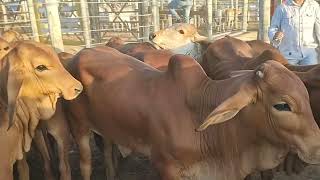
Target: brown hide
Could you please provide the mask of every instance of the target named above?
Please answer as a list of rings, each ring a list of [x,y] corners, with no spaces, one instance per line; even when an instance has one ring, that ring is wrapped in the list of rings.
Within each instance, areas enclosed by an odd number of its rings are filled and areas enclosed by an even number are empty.
[[[160,70],[166,70],[168,65],[169,60],[174,54],[168,50],[158,50],[149,43],[132,43],[124,44],[117,43],[117,45],[114,45],[114,39],[116,39],[119,41],[120,38],[115,37],[117,38],[112,38],[111,39],[106,45],[106,46],[114,48],[123,53],[138,59],[139,60],[151,66]]]
[[[1,154],[1,163],[0,179],[12,180],[12,169],[15,161],[23,159],[23,153],[29,151],[32,139],[35,135],[37,126],[40,120],[48,120],[55,113],[57,98],[62,95],[67,99],[74,99],[82,90],[82,86],[79,81],[75,80],[62,66],[52,48],[36,42],[26,41],[16,43],[12,50],[0,61],[1,75],[0,85],[2,90],[0,94],[1,107],[5,107],[5,112],[1,112],[1,123],[0,127],[1,131],[0,139],[2,147]],[[26,171],[22,169],[20,172],[25,172],[24,175],[27,175]]]
[[[256,55],[261,54],[252,60],[243,60],[239,57],[240,62],[234,62],[222,59],[218,59],[220,63],[215,63],[217,62],[215,56],[210,56],[204,63],[203,61],[204,68],[209,76],[214,79],[224,79],[229,77],[228,74],[235,70],[254,69],[261,64],[267,60],[272,59],[277,61],[284,65],[289,69],[300,73],[296,73],[301,79],[304,83],[307,88],[310,98],[310,102],[313,114],[318,125],[320,124],[320,113],[319,115],[320,109],[319,103],[320,101],[319,97],[320,95],[320,89],[319,82],[320,84],[319,73],[318,74],[320,65],[298,66],[290,65],[286,59],[280,54],[278,50],[272,47],[271,45],[258,40],[246,42],[251,46],[254,51]],[[297,161],[296,165],[291,162],[286,162],[286,169],[287,173],[291,173],[293,167],[297,165],[299,166],[302,164]],[[210,45],[214,47],[214,42]],[[207,51],[211,51],[210,47],[209,47]],[[302,171],[300,169],[294,171]],[[222,51],[218,53],[223,53]],[[291,161],[290,159],[286,161]]]
[[[23,38],[21,34],[16,31],[12,30],[8,30],[4,32],[1,35],[2,38],[8,42],[8,43],[13,44],[18,41],[23,40]]]
[[[191,176],[190,174],[200,175],[193,168],[204,167],[215,168],[211,177],[230,180],[240,179],[253,170],[273,167],[280,162],[279,153],[285,155],[288,151],[288,144],[296,144],[295,140],[288,140],[294,133],[298,138],[307,128],[308,141],[306,152],[299,154],[307,160],[305,153],[309,154],[309,146],[313,147],[317,141],[309,138],[309,133],[314,133],[312,137],[318,136],[319,131],[313,119],[308,101],[308,96],[302,82],[292,73],[276,62],[266,62],[255,71],[245,75],[223,81],[213,81],[208,78],[201,67],[191,58],[177,54],[171,58],[166,72],[161,72],[133,58],[110,48],[95,48],[83,50],[75,56],[68,68],[73,75],[83,83],[86,91],[75,100],[67,103],[67,107],[73,122],[77,123],[82,121],[104,137],[109,138],[116,143],[151,156],[152,161],[164,179],[169,180],[177,179],[179,175]],[[275,103],[287,94],[300,104],[298,105],[291,104],[295,112],[284,115],[278,112],[265,107],[274,105],[270,102],[273,98]],[[279,123],[276,129],[271,128],[263,115],[266,110],[271,117]],[[193,131],[204,121],[208,122],[213,125],[203,132]],[[258,162],[258,158],[271,150],[277,155],[265,154],[270,158]],[[304,119],[302,127],[291,126],[292,122],[299,121]],[[291,129],[275,133],[278,128]],[[253,112],[258,113],[260,118],[254,118]],[[243,108],[240,114],[235,115],[235,110],[239,111]],[[287,117],[291,120],[287,128]],[[230,120],[224,119],[232,114]],[[300,112],[298,119],[295,111]],[[262,103],[268,103],[262,106],[258,105]],[[244,172],[238,171],[245,168]],[[291,91],[293,87],[297,91]],[[264,96],[260,97],[260,91]],[[301,147],[297,143],[295,147]],[[226,112],[228,116],[223,116]]]
[[[257,56],[264,52],[266,50],[278,50],[270,44],[263,42],[265,41],[257,40],[253,40],[251,41],[246,41],[246,42],[252,49],[255,57],[256,56]]]

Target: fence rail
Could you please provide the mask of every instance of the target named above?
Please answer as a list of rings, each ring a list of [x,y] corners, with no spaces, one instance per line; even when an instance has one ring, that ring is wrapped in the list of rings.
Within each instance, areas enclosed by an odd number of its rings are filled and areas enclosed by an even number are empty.
[[[103,43],[113,36],[118,36],[123,38],[127,41],[147,41],[150,32],[168,27],[178,21],[170,13],[167,0],[74,0],[70,1],[46,0],[0,0],[0,29],[4,30],[11,28],[17,29],[30,38],[35,40],[53,44],[54,47],[63,50],[63,44],[68,45],[76,45],[90,47],[98,45]],[[194,0],[190,16],[190,23],[194,24],[202,34],[209,35],[235,31],[246,31],[248,27],[248,22],[254,24],[259,20],[258,13],[258,2],[245,0],[226,0],[222,1],[212,0]]]

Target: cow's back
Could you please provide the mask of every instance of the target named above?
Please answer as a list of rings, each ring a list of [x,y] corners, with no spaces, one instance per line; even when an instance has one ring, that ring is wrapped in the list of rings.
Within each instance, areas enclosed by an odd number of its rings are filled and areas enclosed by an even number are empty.
[[[168,152],[173,148],[184,146],[183,151],[172,152],[177,155],[187,153],[193,157],[193,153],[198,154],[194,132],[196,126],[194,121],[190,118],[194,117],[186,104],[185,94],[185,89],[194,86],[200,82],[195,75],[200,74],[199,78],[207,77],[201,67],[194,60],[190,61],[181,59],[170,63],[168,72],[161,72],[131,57],[109,48],[101,50],[97,49],[92,49],[84,50],[75,57],[73,65],[77,65],[79,72],[78,78],[84,84],[84,93],[80,98],[86,99],[88,105],[86,108],[89,113],[90,121],[94,129],[102,135],[109,138],[117,143],[128,147],[134,150],[150,154],[150,147],[160,144],[165,144],[169,147],[155,147]],[[183,84],[181,77],[185,77],[186,84]],[[191,133],[181,134],[182,131]],[[191,158],[190,156],[178,158]],[[162,142],[167,140],[171,142]]]

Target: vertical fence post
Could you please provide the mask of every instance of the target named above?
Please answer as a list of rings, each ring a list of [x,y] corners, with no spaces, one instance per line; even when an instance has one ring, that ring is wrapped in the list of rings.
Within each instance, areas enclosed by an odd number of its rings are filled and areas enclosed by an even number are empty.
[[[80,0],[80,7],[82,20],[81,22],[83,33],[85,43],[85,47],[88,48],[92,47],[91,46],[91,39],[90,26],[90,22],[88,9],[88,5],[87,0]]]
[[[234,0],[230,0],[230,7],[229,8],[233,9],[234,7]]]
[[[141,0],[141,3],[139,3],[139,24],[140,28],[139,29],[140,33],[139,34],[139,38],[143,41],[148,41],[149,39],[149,35],[150,31],[149,26],[148,6],[148,1],[146,0]]]
[[[99,16],[99,9],[98,0],[86,0],[87,5],[88,17],[92,17],[88,19],[90,20],[90,25],[89,27],[93,30],[91,33],[91,38],[93,38],[96,43],[100,43],[101,41],[101,33],[97,30],[99,30],[100,24],[99,18],[96,17]],[[87,3],[88,2],[90,3]]]
[[[159,29],[160,24],[159,9],[159,3],[158,5],[159,1],[158,3],[159,0],[152,0],[152,16],[154,27],[154,31],[158,31]]]
[[[21,4],[21,10],[22,14],[21,15],[24,22],[27,22],[27,14],[26,14],[28,11],[28,6],[26,1],[22,1]]]
[[[27,0],[28,8],[31,24],[32,32],[33,36],[33,40],[39,42],[40,42],[39,34],[38,29],[36,17],[35,12],[33,1],[34,0]]]
[[[193,18],[194,19],[193,23],[197,28],[198,23],[197,22],[197,17],[196,13],[194,13]],[[196,7],[196,0],[193,0],[193,12],[196,12],[197,8]]]
[[[38,2],[40,1],[36,0],[32,0],[34,6],[33,7],[35,16],[36,20],[35,18],[37,28],[38,30],[38,35],[40,42],[44,42],[45,41],[44,37],[41,36],[41,34],[45,28],[45,24],[43,23],[41,23],[41,16],[39,11],[40,7],[40,4],[43,4]]]
[[[268,41],[268,29],[270,25],[270,4],[271,4],[270,0],[260,0],[259,3],[259,30],[258,35],[259,33],[259,39],[265,41],[265,42]]]
[[[58,0],[45,0],[46,4],[47,14],[48,18],[49,30],[50,35],[52,44],[55,49],[63,52],[64,50],[63,40],[62,37],[61,26],[58,8],[59,4],[58,5]]]
[[[4,3],[6,2],[2,2],[1,8],[3,15],[3,21],[5,25],[4,26],[4,30],[7,30],[8,28],[8,26],[6,25],[8,22],[7,10],[5,4]]]
[[[239,4],[239,0],[235,0],[234,16],[234,27],[237,31],[238,29],[238,12]]]
[[[214,11],[213,16],[213,22],[216,22],[217,20],[216,13],[217,15],[218,4],[218,0],[213,0],[213,13]],[[216,26],[216,23],[213,23],[214,28],[218,28]]]
[[[171,14],[168,14],[168,25],[169,27],[173,25],[173,19]]]
[[[207,21],[208,25],[207,23],[207,32],[209,40],[213,39],[212,38],[212,32],[213,34],[212,29],[212,24],[213,20],[212,13],[212,0],[207,0],[207,13],[208,15],[207,19],[208,17]]]
[[[242,21],[242,31],[245,32],[247,31],[248,25],[248,0],[243,0],[243,7],[242,16],[243,14]]]

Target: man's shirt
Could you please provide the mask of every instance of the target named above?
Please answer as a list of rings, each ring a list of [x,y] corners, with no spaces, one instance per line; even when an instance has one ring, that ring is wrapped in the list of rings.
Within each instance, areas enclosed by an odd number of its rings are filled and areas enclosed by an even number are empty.
[[[288,0],[282,4],[278,6],[274,14],[269,31],[269,37],[271,42],[274,36],[277,31],[281,31],[284,33],[284,37],[281,42],[279,48],[283,55],[288,59],[299,59],[304,57],[304,49],[309,48],[316,48],[320,39],[320,9],[319,5],[316,1],[312,0],[305,0],[302,6],[296,5],[292,0]]]

